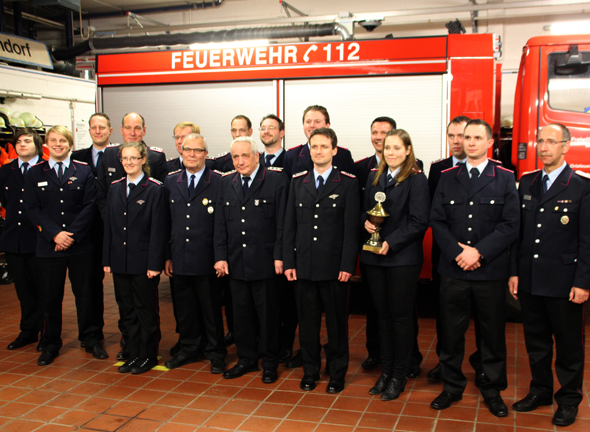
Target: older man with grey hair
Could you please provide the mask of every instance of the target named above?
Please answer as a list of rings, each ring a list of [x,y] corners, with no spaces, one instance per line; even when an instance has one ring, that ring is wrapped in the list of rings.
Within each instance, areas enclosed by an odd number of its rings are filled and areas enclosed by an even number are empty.
[[[239,361],[236,365],[224,373],[224,378],[230,379],[237,378],[248,372],[258,371],[258,358],[262,358],[263,373],[262,378],[263,383],[274,383],[278,377],[277,373],[279,346],[279,298],[277,286],[277,275],[283,274],[282,249],[282,232],[287,192],[287,180],[279,168],[266,168],[260,165],[256,142],[251,137],[238,137],[231,144],[231,154],[235,169],[223,176],[216,206],[214,242],[215,258],[215,269],[218,277],[229,274],[231,291],[234,303],[235,339]]]

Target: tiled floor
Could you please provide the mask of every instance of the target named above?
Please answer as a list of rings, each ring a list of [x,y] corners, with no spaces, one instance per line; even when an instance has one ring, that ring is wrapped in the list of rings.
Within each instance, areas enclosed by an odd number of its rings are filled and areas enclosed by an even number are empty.
[[[350,316],[351,361],[345,390],[339,395],[325,394],[327,379],[324,374],[316,390],[307,394],[298,389],[303,370],[280,368],[278,381],[271,385],[261,384],[260,373],[252,373],[233,381],[209,373],[209,363],[204,361],[171,371],[152,371],[139,376],[118,373],[115,367],[119,336],[116,324],[117,313],[109,277],[105,282],[105,347],[111,358],[103,361],[94,359],[81,348],[78,342],[75,311],[72,294],[67,292],[64,302],[64,346],[56,362],[46,367],[37,367],[34,345],[18,351],[8,351],[4,348],[18,333],[19,308],[12,284],[0,287],[0,431],[65,431],[82,430],[130,432],[173,431],[307,431],[378,431],[503,432],[557,430],[550,422],[554,407],[542,407],[534,413],[524,414],[511,412],[507,418],[500,419],[492,416],[482,402],[473,383],[473,374],[467,362],[464,368],[470,381],[463,399],[451,408],[440,412],[430,408],[429,403],[441,391],[441,385],[428,382],[424,375],[437,361],[434,352],[435,333],[433,319],[420,319],[420,347],[425,357],[422,374],[417,380],[409,380],[401,399],[391,402],[383,402],[367,393],[380,371],[366,372],[359,366],[365,357],[364,338],[364,316]],[[530,378],[521,325],[507,324],[509,388],[502,394],[509,405],[526,394]],[[162,281],[160,292],[162,335],[161,352],[165,360],[169,357],[167,352],[176,340],[168,284]],[[559,430],[590,432],[590,411],[587,386],[576,424]],[[231,364],[236,362],[235,347],[231,347],[227,360]],[[472,331],[468,335],[468,353],[474,348]],[[586,382],[590,377],[590,367],[586,361]]]

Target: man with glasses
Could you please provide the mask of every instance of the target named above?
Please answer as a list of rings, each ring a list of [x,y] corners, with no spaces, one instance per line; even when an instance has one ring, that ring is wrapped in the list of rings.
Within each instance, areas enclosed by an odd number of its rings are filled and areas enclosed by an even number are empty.
[[[521,226],[519,242],[512,248],[509,288],[514,298],[520,299],[526,345],[532,377],[528,395],[513,405],[513,409],[520,412],[529,412],[546,405],[552,405],[554,396],[558,406],[553,418],[553,425],[568,426],[575,422],[579,406],[583,397],[584,353],[584,302],[588,301],[590,286],[590,177],[587,173],[573,170],[564,158],[570,149],[571,137],[569,130],[561,124],[549,124],[540,131],[537,142],[537,152],[544,168],[523,174],[520,181],[519,192],[521,207]],[[556,353],[555,370],[561,388],[553,395],[553,339]]]
[[[283,163],[285,154],[282,143],[285,133],[283,121],[277,116],[273,114],[264,116],[260,124],[260,139],[264,146],[264,152],[261,153],[260,163],[267,167],[271,166],[278,167],[283,167]]]
[[[171,369],[195,362],[203,345],[205,354],[211,362],[211,373],[220,374],[225,371],[225,357],[227,353],[224,343],[224,334],[221,307],[221,294],[216,280],[214,266],[213,238],[215,209],[221,176],[205,165],[208,152],[205,139],[200,134],[190,133],[185,138],[181,148],[183,159],[184,169],[172,173],[166,178],[165,185],[168,193],[171,218],[170,257],[166,262],[165,273],[170,277],[174,276],[174,289],[172,293],[175,304],[177,327],[180,334],[178,352],[164,364]]]
[[[200,134],[201,132],[199,126],[191,122],[181,122],[174,127],[172,139],[174,139],[176,148],[179,156],[175,158],[168,159],[167,164],[167,171],[170,173],[184,168],[183,162],[182,147],[185,138],[190,134]],[[214,163],[214,159],[207,156],[205,163],[210,168],[212,168]]]

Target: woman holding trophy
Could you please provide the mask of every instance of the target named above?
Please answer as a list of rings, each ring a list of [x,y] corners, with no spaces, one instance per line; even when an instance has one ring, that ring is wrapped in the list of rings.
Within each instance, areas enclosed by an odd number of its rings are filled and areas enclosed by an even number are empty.
[[[381,400],[395,400],[405,389],[407,371],[414,340],[413,311],[415,303],[416,287],[423,263],[422,241],[429,224],[430,198],[426,176],[418,169],[409,133],[400,129],[394,129],[387,134],[384,141],[383,157],[378,166],[369,176],[365,190],[362,221],[366,230],[372,236],[363,247],[361,262],[367,266],[367,276],[378,315],[382,365],[382,374],[369,392],[374,395],[381,394]]]

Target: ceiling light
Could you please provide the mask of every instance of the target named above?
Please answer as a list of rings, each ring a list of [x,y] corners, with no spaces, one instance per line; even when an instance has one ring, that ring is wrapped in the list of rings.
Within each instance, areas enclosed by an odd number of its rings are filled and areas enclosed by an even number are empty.
[[[190,50],[216,49],[233,48],[254,47],[261,46],[265,46],[269,45],[269,40],[242,40],[244,41],[224,42],[202,44],[198,43],[190,45]]]
[[[572,22],[557,23],[550,25],[550,30],[551,34],[590,34],[590,21],[575,21]]]

